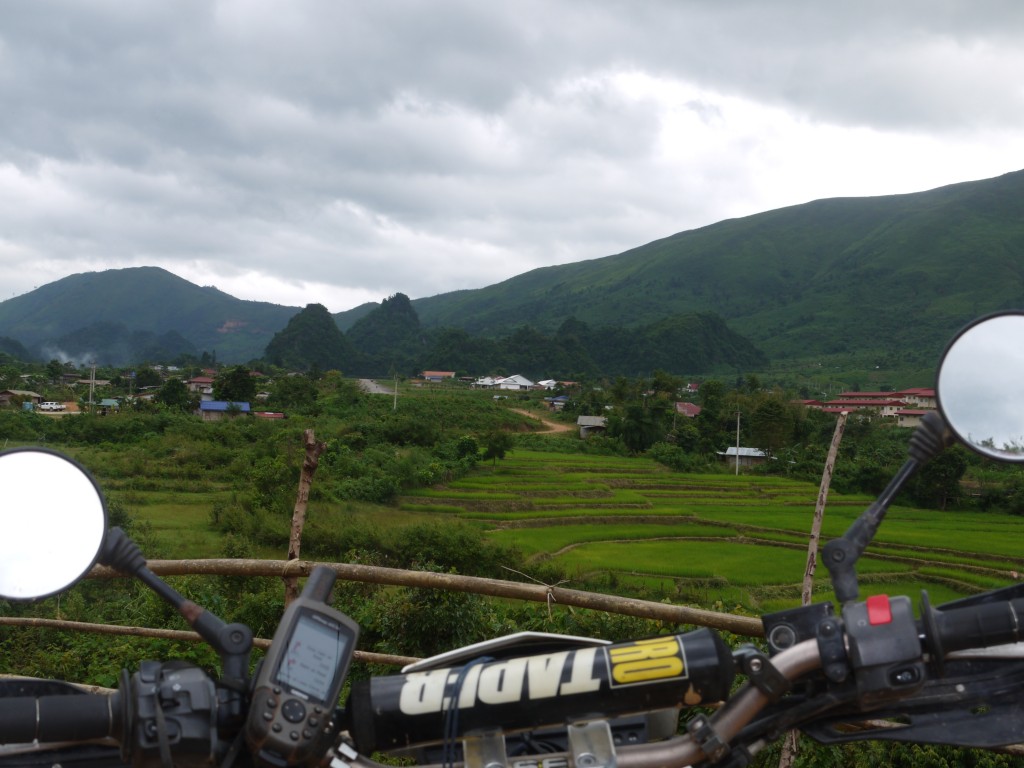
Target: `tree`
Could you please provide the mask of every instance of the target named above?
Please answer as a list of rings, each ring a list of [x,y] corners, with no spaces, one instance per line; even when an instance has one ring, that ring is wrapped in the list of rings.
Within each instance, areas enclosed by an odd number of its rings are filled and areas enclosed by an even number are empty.
[[[945,510],[950,502],[958,500],[960,492],[960,481],[967,467],[964,448],[954,445],[924,465],[918,474],[913,485],[913,494],[919,503]]]
[[[618,418],[609,420],[608,433],[614,437],[620,437],[627,448],[634,454],[642,453],[664,437],[667,407],[664,401],[656,400],[649,403],[628,405]]]
[[[634,399],[637,397],[638,390],[636,382],[630,380],[625,377],[621,376],[615,380],[610,389],[610,396],[614,402],[621,405]]]
[[[492,459],[492,463],[496,465],[496,460],[505,458],[506,453],[511,452],[514,442],[513,438],[509,433],[502,430],[493,430],[486,435],[484,441],[484,451],[482,456],[483,460]]]
[[[750,417],[751,439],[755,446],[761,449],[768,455],[772,455],[789,442],[792,432],[793,418],[787,406],[777,397],[768,397],[757,405]]]
[[[51,383],[60,381],[64,371],[64,367],[60,360],[52,359],[46,364],[46,375]]]
[[[659,369],[654,371],[651,381],[651,389],[656,393],[662,393],[671,399],[675,400],[684,383],[683,379]]]
[[[274,409],[283,410],[290,408],[305,410],[314,408],[318,397],[318,391],[314,380],[309,376],[285,376],[276,379],[270,394],[269,403]]]
[[[223,401],[240,402],[250,402],[254,399],[256,392],[256,383],[247,367],[239,365],[222,371],[214,380],[213,385],[215,399]]]
[[[160,386],[163,380],[158,371],[148,366],[140,368],[136,371],[135,380],[135,387],[139,389],[145,387]]]
[[[171,409],[186,411],[192,410],[193,406],[193,398],[186,385],[179,378],[170,378],[165,382],[156,396],[156,400]]]
[[[700,435],[700,452],[705,453],[711,453],[720,449],[728,440],[724,423],[725,419],[732,415],[727,410],[725,385],[720,381],[716,380],[709,380],[702,383],[699,389],[699,397],[702,411],[693,419]]]

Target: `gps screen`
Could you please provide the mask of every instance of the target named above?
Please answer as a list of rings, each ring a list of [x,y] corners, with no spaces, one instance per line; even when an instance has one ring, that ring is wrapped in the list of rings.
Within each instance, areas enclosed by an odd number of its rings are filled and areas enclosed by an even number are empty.
[[[291,634],[277,673],[277,682],[326,704],[335,704],[328,701],[332,683],[338,670],[344,666],[347,638],[340,628],[319,618],[314,614],[300,613]]]

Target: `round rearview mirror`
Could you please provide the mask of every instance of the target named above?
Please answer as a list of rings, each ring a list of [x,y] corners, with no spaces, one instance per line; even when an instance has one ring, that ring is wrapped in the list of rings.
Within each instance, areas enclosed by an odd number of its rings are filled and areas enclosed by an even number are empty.
[[[92,568],[99,553],[107,526],[105,504],[100,490],[86,470],[70,459],[54,452],[40,449],[14,449],[0,453],[0,598],[15,600],[34,600],[49,596],[73,584]]]
[[[965,444],[985,456],[1009,462],[1024,462],[1024,313],[1014,312],[986,316],[967,326],[950,342],[941,359],[936,388],[939,407],[947,424]]]

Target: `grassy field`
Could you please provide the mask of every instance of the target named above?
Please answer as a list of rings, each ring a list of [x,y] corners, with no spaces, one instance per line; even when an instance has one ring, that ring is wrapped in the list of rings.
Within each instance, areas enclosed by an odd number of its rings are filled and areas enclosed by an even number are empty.
[[[483,526],[495,540],[517,546],[529,559],[557,565],[576,588],[625,593],[728,610],[738,607],[759,613],[797,606],[818,486],[783,478],[725,474],[694,475],[675,472],[647,459],[544,452],[518,448],[497,464],[484,464],[459,481],[407,493],[394,505],[312,503],[310,519],[344,516],[383,528],[403,526],[427,520],[457,519]],[[909,594],[915,599],[923,587],[937,603],[1013,582],[1012,571],[1024,571],[1024,518],[976,512],[946,512],[894,507],[859,566],[863,593]],[[81,457],[96,471],[107,494],[145,525],[149,542],[166,558],[222,556],[222,538],[209,524],[212,509],[231,500],[230,484],[206,478],[182,478],[147,464],[135,477],[146,477],[145,483],[104,476],[102,451],[91,450]],[[832,493],[825,514],[822,541],[841,535],[871,499]],[[826,571],[819,567],[815,580],[816,599],[832,599]],[[286,552],[259,548],[258,557],[282,558]]]
[[[578,586],[642,592],[649,597],[731,607],[737,605],[762,613],[798,605],[817,490],[815,485],[774,477],[718,475],[691,475],[674,472],[649,460],[581,456],[517,450],[496,466],[484,466],[471,476],[442,487],[421,490],[401,497],[400,508],[409,512],[456,516],[488,523],[495,539],[514,544],[534,559],[550,560],[560,566]],[[894,507],[859,567],[863,595],[909,593],[914,599],[923,587],[937,603],[1013,582],[1011,571],[1024,570],[1021,548],[1024,520],[1004,515],[969,512],[941,512]],[[825,514],[822,541],[840,535],[872,499],[832,494]],[[816,599],[832,599],[826,570],[819,568],[815,578]]]

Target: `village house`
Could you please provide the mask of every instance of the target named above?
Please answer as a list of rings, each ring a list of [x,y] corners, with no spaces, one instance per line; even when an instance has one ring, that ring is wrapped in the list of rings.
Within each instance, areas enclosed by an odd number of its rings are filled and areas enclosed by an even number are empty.
[[[496,387],[501,390],[529,390],[535,387],[535,383],[520,374],[516,374],[500,380]]]
[[[203,421],[216,421],[233,415],[250,413],[250,403],[246,402],[237,402],[205,400],[199,403],[198,413],[201,417]]]
[[[823,404],[822,410],[827,413],[863,411],[871,411],[885,418],[891,418],[895,416],[896,411],[908,405],[903,400],[893,399],[893,393],[887,393],[887,399],[870,397],[842,398],[828,401]]]
[[[883,418],[896,421],[900,426],[915,426],[920,420],[920,415],[937,407],[935,390],[930,388],[912,388],[898,391],[842,392],[837,399],[822,403],[815,400],[805,400],[795,401],[807,407],[818,409],[825,413],[833,414],[857,412],[878,415]]]
[[[504,390],[529,390],[538,387],[535,383],[521,375],[516,374],[508,377],[491,377],[489,376],[478,379],[474,382],[473,386],[479,388],[490,388]]]
[[[931,411],[927,409],[901,409],[894,414],[897,421],[897,425],[901,427],[915,428],[920,425],[924,415]]]
[[[446,380],[454,380],[456,373],[451,371],[424,371],[419,374],[421,378],[427,381],[435,383],[439,383]]]
[[[586,438],[593,434],[598,434],[603,433],[607,426],[607,418],[598,416],[584,416],[582,415],[577,418],[577,425],[579,429],[580,438]]]
[[[694,418],[700,413],[702,409],[701,407],[689,402],[675,402],[675,410],[677,414],[685,416],[689,418]]]
[[[213,401],[213,387],[214,379],[210,376],[204,375],[193,377],[186,382],[189,392],[199,394],[202,401]]]
[[[799,399],[790,401],[791,403],[811,409],[820,410],[824,407],[824,403],[818,400],[812,399]]]
[[[717,452],[729,466],[742,468],[754,466],[762,464],[767,460],[767,456],[764,451],[756,448],[731,446],[724,451]]]
[[[912,388],[896,393],[900,399],[917,408],[929,410],[935,410],[937,407],[937,399],[935,390],[932,388]]]
[[[0,406],[9,406],[14,399],[19,399],[23,402],[30,402],[36,404],[43,402],[43,396],[33,391],[23,390],[7,389],[0,392]]]

